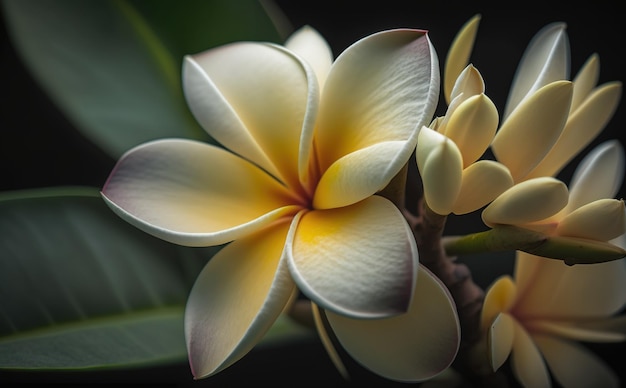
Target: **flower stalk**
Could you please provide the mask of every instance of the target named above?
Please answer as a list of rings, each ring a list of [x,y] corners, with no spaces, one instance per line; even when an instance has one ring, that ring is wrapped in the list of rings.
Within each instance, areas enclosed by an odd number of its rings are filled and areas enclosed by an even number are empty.
[[[447,216],[440,215],[432,211],[421,199],[418,207],[420,214],[416,216],[405,213],[414,233],[420,255],[420,262],[435,274],[447,287],[456,302],[460,320],[463,342],[472,343],[478,339],[479,334],[480,312],[484,295],[484,291],[474,283],[469,268],[464,264],[455,262],[455,258],[448,255],[444,247],[442,238]]]
[[[456,254],[450,253],[448,249],[456,247],[459,253],[469,248],[462,246],[465,240],[457,236],[458,245],[454,246],[454,240],[449,241],[443,234],[447,219],[447,215],[442,215],[435,212],[427,205],[422,193],[418,193],[415,213],[409,210],[411,204],[405,202],[404,198],[416,198],[409,193],[420,185],[421,177],[407,175],[409,168],[405,167],[383,192],[391,192],[390,188],[396,180],[396,188],[400,186],[397,181],[402,181],[401,202],[390,198],[402,211],[413,232],[417,244],[420,257],[420,262],[444,283],[455,301],[461,327],[462,339],[461,349],[468,348],[480,338],[480,314],[485,292],[473,280],[470,269],[464,264],[455,262]]]
[[[579,238],[556,236],[549,236],[539,232],[510,225],[502,225],[489,230],[460,236],[446,236],[443,240],[444,249],[447,255],[452,256],[477,253],[518,250],[544,257],[563,260],[567,265],[598,263],[620,259],[626,256],[626,251],[620,247],[609,243]]]
[[[447,217],[433,212],[421,197],[418,204],[418,214],[414,215],[405,210],[405,215],[414,232],[420,254],[420,262],[436,275],[447,287],[456,303],[462,335],[462,340],[455,366],[468,379],[486,387],[504,387],[509,386],[506,377],[500,372],[493,372],[485,353],[482,347],[477,345],[481,340],[480,318],[485,291],[473,281],[470,269],[464,264],[455,262],[455,255],[450,255],[447,249],[449,244],[460,253],[463,249],[485,247],[484,243],[480,242],[463,247],[462,243],[455,246],[442,236]],[[464,239],[458,237],[457,241],[474,240],[479,241],[487,239],[481,236]]]

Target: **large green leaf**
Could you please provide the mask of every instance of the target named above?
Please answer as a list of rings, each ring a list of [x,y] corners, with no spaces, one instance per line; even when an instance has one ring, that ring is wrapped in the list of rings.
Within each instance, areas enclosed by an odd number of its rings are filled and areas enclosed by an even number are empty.
[[[186,353],[183,325],[184,306],[191,287],[201,268],[220,247],[190,248],[167,243],[144,233],[117,217],[103,202],[96,188],[49,188],[0,193],[0,369],[74,369],[128,367],[184,361]],[[264,337],[262,344],[268,346],[310,335],[310,331],[283,315]]]
[[[276,28],[258,1],[201,0],[139,0],[135,1],[113,0],[3,0],[4,13],[11,38],[25,63],[35,78],[58,106],[82,133],[111,156],[117,158],[133,146],[152,139],[164,137],[183,137],[210,141],[209,137],[197,124],[189,112],[183,97],[180,79],[182,56],[210,48],[216,45],[238,40],[258,40],[277,41],[279,37]]]
[[[268,41],[282,43],[290,31],[284,29],[291,29],[285,15],[268,0],[176,0],[130,0],[132,5],[151,27],[158,38],[173,56],[179,58],[186,54],[193,54],[220,45],[232,42],[249,40],[256,41]]]
[[[0,368],[77,368],[125,366],[184,360],[186,353],[182,322],[185,302],[194,279],[216,248],[186,248],[167,243],[143,233],[121,220],[108,209],[95,189],[80,189],[56,190],[49,189],[0,194]]]

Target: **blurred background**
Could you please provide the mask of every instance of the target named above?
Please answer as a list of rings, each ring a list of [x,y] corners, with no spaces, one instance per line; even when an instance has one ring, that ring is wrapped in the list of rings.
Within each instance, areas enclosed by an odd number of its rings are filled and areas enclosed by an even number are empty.
[[[471,60],[485,78],[486,93],[496,104],[501,112],[518,62],[530,39],[541,28],[551,22],[562,21],[567,23],[572,57],[572,76],[593,52],[599,53],[601,70],[599,83],[616,80],[626,81],[625,71],[623,21],[625,15],[611,7],[596,7],[594,2],[578,8],[565,3],[535,8],[523,3],[501,2],[500,7],[476,1],[456,5],[452,2],[397,1],[393,0],[366,2],[276,0],[274,4],[284,13],[292,31],[306,24],[314,27],[328,40],[336,56],[356,40],[383,29],[404,27],[427,29],[443,66],[449,44],[461,26],[478,12],[482,16]],[[32,75],[20,56],[8,32],[4,15],[0,13],[0,73],[3,96],[0,108],[0,191],[6,191],[64,185],[102,187],[116,160],[84,136],[54,102]],[[120,382],[156,386],[230,386],[248,383],[293,381],[302,384],[333,386],[360,386],[365,382],[370,386],[403,385],[384,381],[349,363],[355,375],[354,382],[344,382],[332,365],[319,342],[314,340],[295,345],[289,344],[258,348],[218,376],[194,382],[186,363],[162,367],[95,372],[53,373],[3,372],[0,376],[0,385],[60,382],[71,384]],[[588,150],[605,140],[618,138],[624,145],[624,103],[622,99],[616,113],[603,132],[558,176],[567,183],[575,167]],[[487,286],[498,271],[510,269],[510,262],[506,260],[496,264],[470,258],[469,262],[476,267],[474,277],[479,284]],[[592,345],[592,347],[625,379],[626,373],[622,358],[626,345]],[[450,232],[461,231],[469,225],[475,225],[476,219],[449,220]],[[625,197],[623,184],[617,197]],[[155,2],[155,6],[166,6],[167,2]]]

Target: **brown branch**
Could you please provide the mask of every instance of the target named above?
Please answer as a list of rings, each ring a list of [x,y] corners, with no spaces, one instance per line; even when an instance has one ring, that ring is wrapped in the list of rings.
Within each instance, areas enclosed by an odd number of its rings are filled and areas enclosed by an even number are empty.
[[[412,225],[420,256],[420,262],[435,274],[448,288],[456,303],[461,324],[463,343],[472,344],[480,338],[480,314],[485,292],[474,283],[469,269],[465,264],[455,263],[455,258],[447,256],[442,244],[442,236],[446,221],[446,217],[435,213],[420,201],[420,216],[408,220]]]
[[[404,214],[414,233],[420,256],[420,262],[438,277],[446,286],[450,292],[456,304],[461,330],[461,346],[454,366],[467,378],[478,386],[485,387],[506,387],[508,384],[505,376],[500,373],[491,373],[489,368],[484,368],[484,359],[477,361],[476,345],[481,339],[480,316],[485,293],[473,280],[470,269],[464,264],[455,262],[455,258],[447,256],[442,241],[443,232],[447,217],[435,213],[420,199],[418,206],[419,214],[416,216],[405,210]]]

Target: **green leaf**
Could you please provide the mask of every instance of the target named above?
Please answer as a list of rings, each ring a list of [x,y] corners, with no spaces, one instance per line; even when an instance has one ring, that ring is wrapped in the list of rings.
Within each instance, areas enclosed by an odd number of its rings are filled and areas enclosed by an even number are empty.
[[[119,218],[105,204],[96,188],[68,187],[29,190],[0,193],[0,369],[78,369],[134,367],[184,361],[187,355],[183,327],[184,306],[191,287],[201,269],[221,247],[189,248],[167,243],[142,232]],[[261,345],[269,346],[311,335],[311,331],[285,316],[281,316],[262,340]]]
[[[233,1],[224,0],[203,1],[163,0],[148,1],[100,0],[3,0],[4,12],[10,35],[24,62],[39,83],[80,132],[114,158],[118,158],[126,151],[134,146],[149,140],[165,137],[180,137],[211,141],[209,137],[197,124],[188,110],[182,91],[180,78],[183,55],[195,53],[223,43],[238,40],[259,40],[278,41],[278,32],[258,1]]]
[[[154,309],[147,312],[128,313],[101,319],[89,319],[79,323],[49,326],[44,329],[0,339],[0,367],[4,369],[70,369],[137,366],[163,363],[183,360],[185,356],[184,336],[182,329],[182,308]]]
[[[87,368],[144,365],[185,360],[186,352],[183,330],[183,310],[191,285],[207,260],[219,248],[184,248],[154,238],[129,225],[107,208],[96,189],[52,189],[0,194],[0,368]]]
[[[156,36],[173,56],[179,58],[187,54],[194,54],[221,45],[237,41],[267,41],[281,43],[287,38],[278,33],[279,27],[275,25],[288,22],[276,19],[284,18],[284,15],[268,14],[262,5],[269,1],[247,0],[209,0],[131,0],[131,4],[153,29]]]

